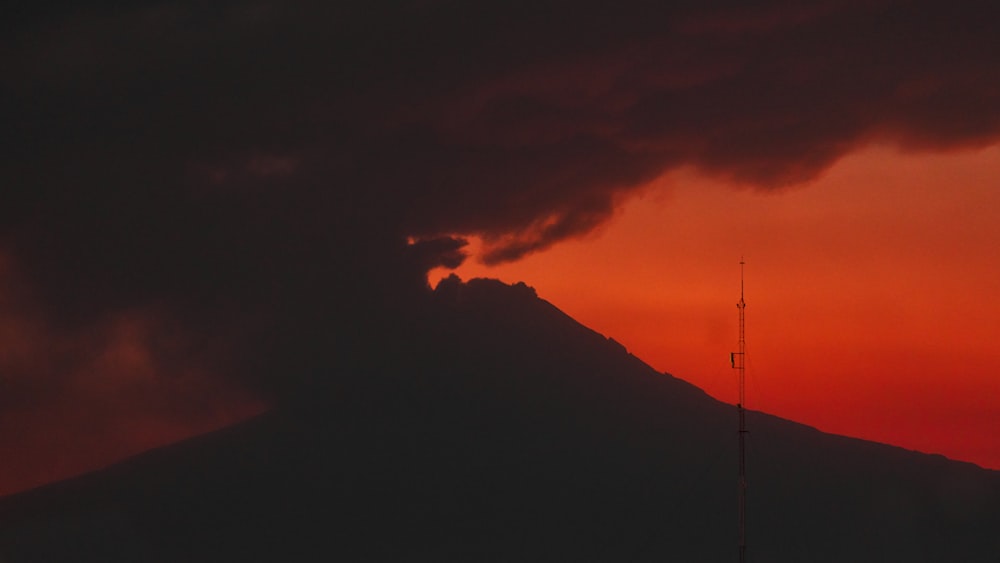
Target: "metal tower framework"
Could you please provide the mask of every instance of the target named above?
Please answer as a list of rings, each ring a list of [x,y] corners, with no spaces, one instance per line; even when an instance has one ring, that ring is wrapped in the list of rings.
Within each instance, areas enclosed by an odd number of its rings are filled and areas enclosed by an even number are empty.
[[[739,563],[746,563],[746,532],[745,528],[746,520],[745,510],[746,506],[746,491],[747,487],[745,453],[745,437],[747,432],[745,422],[745,365],[746,354],[745,331],[745,311],[743,271],[745,262],[741,257],[740,266],[740,301],[736,304],[739,314],[739,332],[738,351],[731,353],[731,363],[733,368],[738,370],[739,382],[739,396],[737,405],[739,422],[738,436],[739,440],[738,514],[739,530]]]

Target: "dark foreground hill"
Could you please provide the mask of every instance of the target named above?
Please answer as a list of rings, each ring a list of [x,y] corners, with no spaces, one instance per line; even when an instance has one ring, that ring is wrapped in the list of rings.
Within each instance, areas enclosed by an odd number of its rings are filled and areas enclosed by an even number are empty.
[[[300,398],[244,424],[144,454],[105,470],[0,500],[0,561],[204,562],[289,561],[731,561],[736,559],[736,411],[681,380],[654,371],[614,342],[579,325],[524,287],[477,279],[464,285],[452,280],[441,285],[429,310],[371,346],[373,358],[322,379]],[[748,536],[750,561],[865,561],[994,562],[1000,558],[1000,473],[943,458],[829,434],[763,414],[750,413]]]

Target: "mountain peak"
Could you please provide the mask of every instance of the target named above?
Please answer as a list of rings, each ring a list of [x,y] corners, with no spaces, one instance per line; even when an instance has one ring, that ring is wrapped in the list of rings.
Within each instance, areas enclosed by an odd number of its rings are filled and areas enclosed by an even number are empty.
[[[385,341],[368,343],[387,357],[371,359],[377,370],[349,364],[326,376],[333,383],[314,401],[289,402],[252,422],[146,454],[92,475],[0,501],[0,557],[5,561],[269,561],[280,560],[591,561],[730,560],[736,548],[736,410],[685,382],[653,370],[614,341],[577,323],[523,284],[507,285],[495,280],[445,278],[422,313],[404,318]],[[1000,473],[896,448],[830,434],[753,411],[748,413],[750,501],[748,505],[749,549],[755,559],[774,561],[992,561],[1000,551]]]

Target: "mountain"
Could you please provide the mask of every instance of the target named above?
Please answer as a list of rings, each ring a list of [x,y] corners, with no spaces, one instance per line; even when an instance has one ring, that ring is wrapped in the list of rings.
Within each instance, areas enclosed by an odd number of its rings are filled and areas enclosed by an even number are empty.
[[[0,500],[0,561],[204,562],[295,561],[733,561],[737,555],[737,410],[682,381],[652,369],[615,342],[578,324],[522,284],[508,286],[492,280],[457,281],[445,279],[421,313],[403,316],[382,340],[364,348],[368,361],[350,361],[269,413],[230,428],[143,454],[107,469]],[[748,552],[750,561],[928,561],[997,562],[1000,553],[1000,472],[881,444],[837,436],[761,413],[748,412]]]

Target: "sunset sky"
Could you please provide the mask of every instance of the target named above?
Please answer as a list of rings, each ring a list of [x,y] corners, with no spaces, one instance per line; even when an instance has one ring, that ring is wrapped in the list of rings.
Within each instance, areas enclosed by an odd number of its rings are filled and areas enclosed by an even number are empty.
[[[524,281],[580,322],[623,343],[631,352],[657,368],[694,383],[720,400],[736,403],[737,379],[727,354],[738,348],[739,257],[745,257],[748,356],[747,405],[752,408],[816,426],[822,430],[885,442],[1000,469],[1000,443],[994,431],[1000,418],[1000,351],[995,340],[1000,334],[1000,189],[1000,146],[943,154],[909,153],[872,145],[846,157],[812,183],[774,193],[735,187],[685,169],[665,176],[628,201],[600,231],[514,263],[489,268],[471,260],[456,271],[463,277],[496,277],[509,282]],[[432,280],[449,272],[442,268],[432,273]]]
[[[1000,43],[995,2],[908,0],[619,1],[253,1],[136,0],[131,2],[24,4],[0,21],[0,111],[8,141],[0,160],[0,454],[0,494],[108,464],[129,454],[227,424],[288,400],[310,380],[354,376],[398,317],[426,298],[426,271],[463,262],[459,275],[521,280],[583,323],[624,343],[634,354],[731,402],[736,388],[727,357],[734,345],[740,257],[746,260],[749,406],[838,432],[935,452],[1000,469],[1000,452],[988,429],[1000,419],[996,354],[997,186],[1000,169]]]

